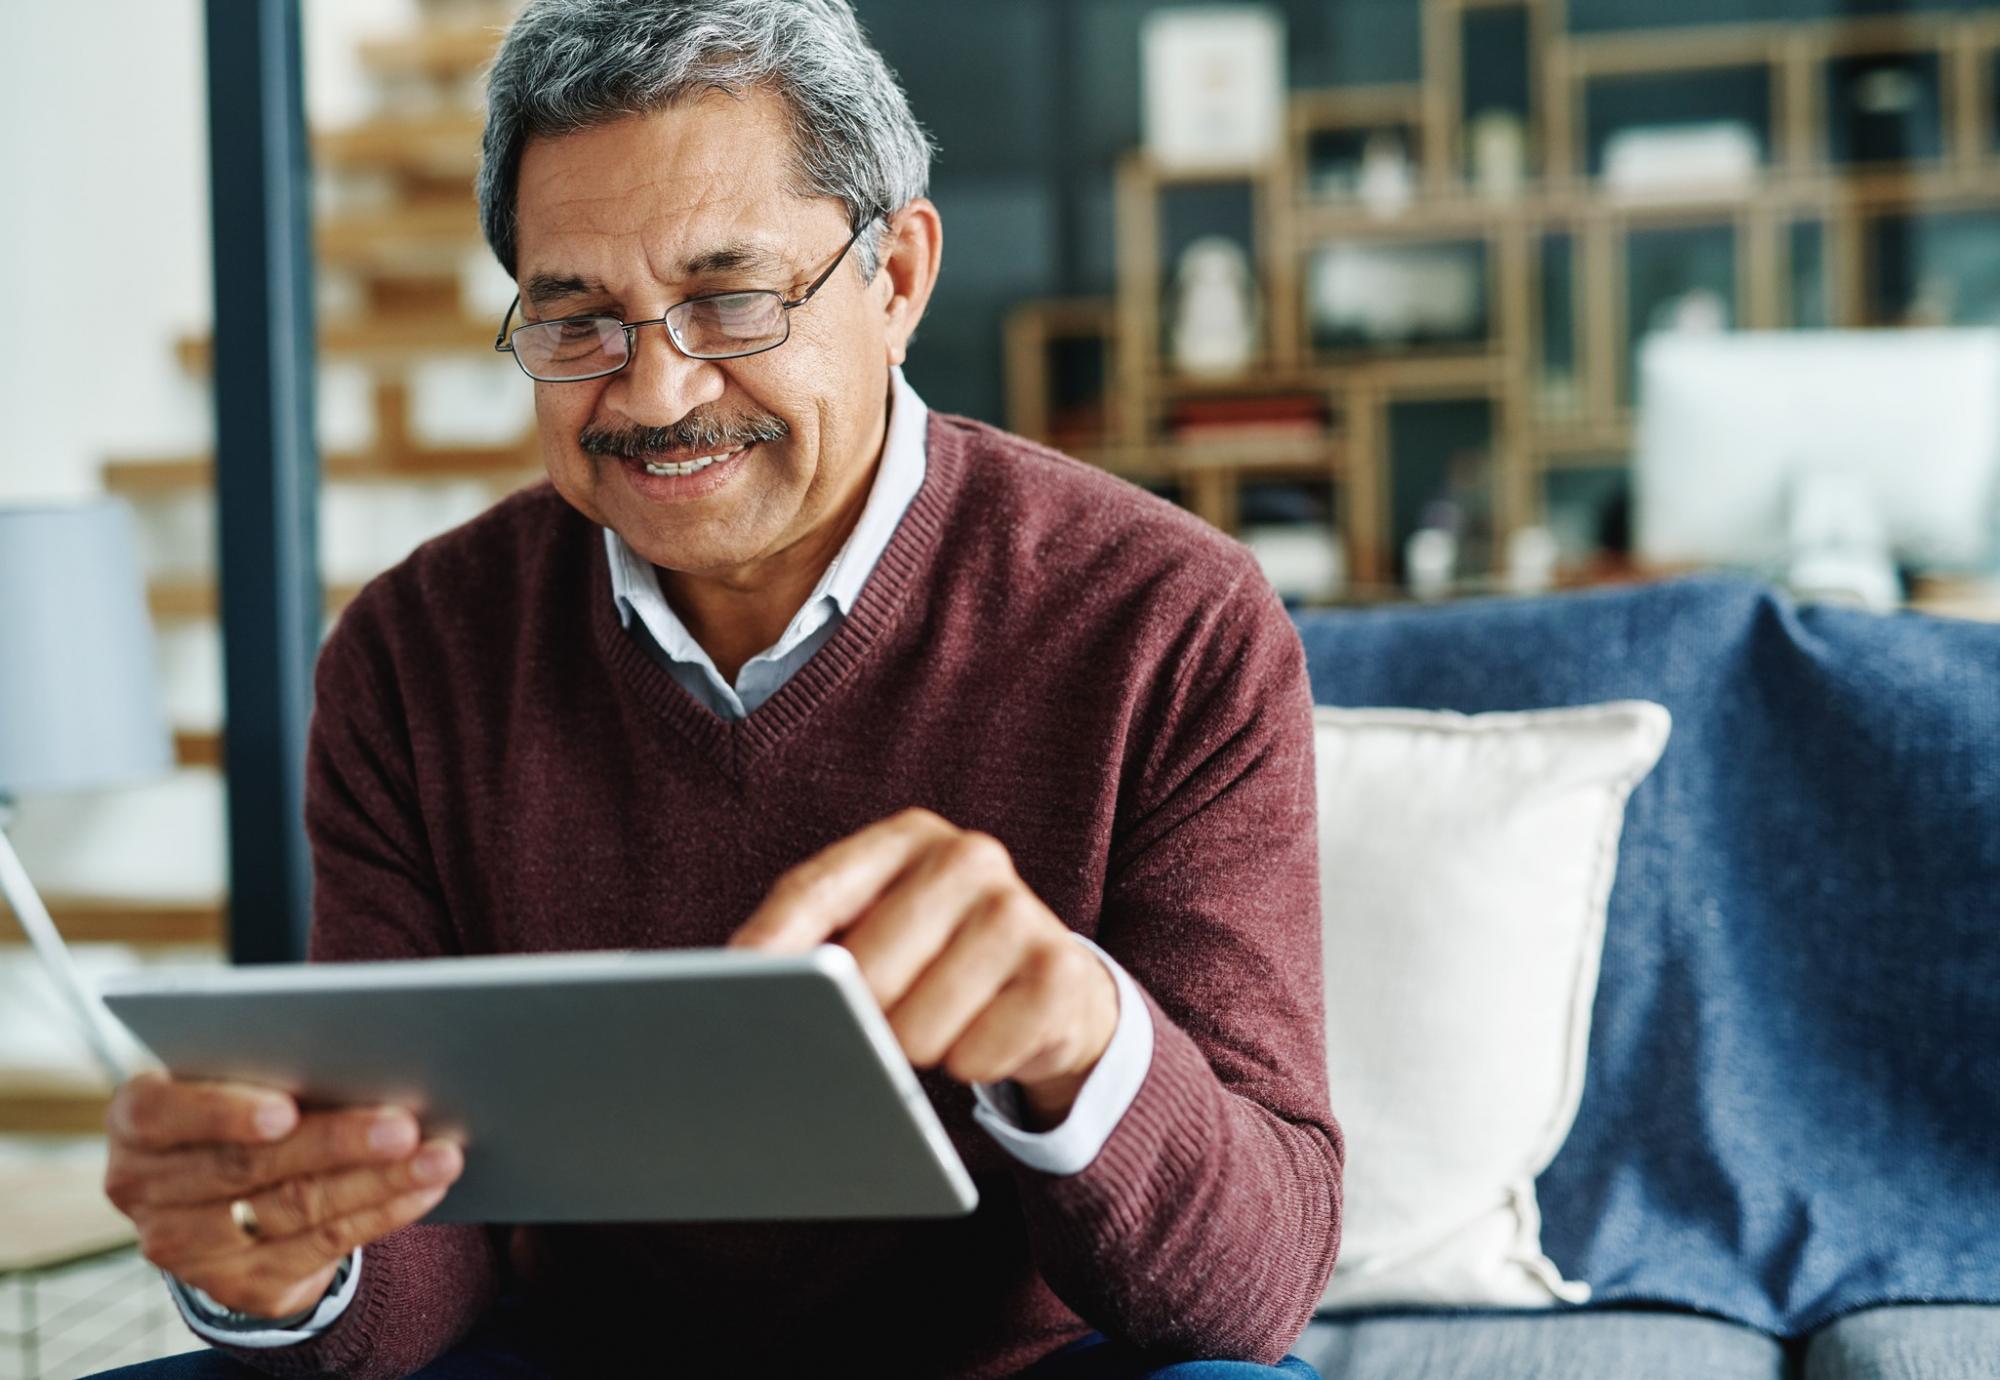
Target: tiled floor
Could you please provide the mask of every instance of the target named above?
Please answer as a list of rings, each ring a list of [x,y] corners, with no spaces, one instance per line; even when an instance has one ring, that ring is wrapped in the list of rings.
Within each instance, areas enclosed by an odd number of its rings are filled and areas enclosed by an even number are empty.
[[[171,1304],[157,1271],[129,1248],[88,1263],[0,1281],[0,1380],[73,1380],[109,1368],[197,1349],[202,1344],[190,1333]]]
[[[0,1380],[72,1380],[104,1369],[196,1349],[201,1344],[185,1327],[169,1300],[158,1273],[132,1247],[116,1245],[125,1235],[124,1224],[100,1197],[104,1144],[97,1138],[72,1140],[0,1137],[0,1257],[16,1263],[0,1266]],[[44,1260],[48,1240],[64,1241],[61,1252],[75,1251],[81,1259],[33,1270],[18,1269],[20,1262]]]

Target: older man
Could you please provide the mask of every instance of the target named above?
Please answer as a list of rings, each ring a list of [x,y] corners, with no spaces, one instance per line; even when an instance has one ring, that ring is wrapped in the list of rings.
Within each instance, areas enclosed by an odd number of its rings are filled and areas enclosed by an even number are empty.
[[[498,342],[533,380],[548,476],[374,580],[345,614],[319,660],[306,801],[316,872],[311,953],[319,961],[722,943],[791,951],[832,939],[850,948],[982,1191],[975,1215],[945,1222],[495,1227],[419,1224],[463,1164],[398,1108],[309,1113],[263,1089],[136,1079],[115,1101],[109,1189],[212,1351],[161,1364],[152,1374],[425,1375],[780,1370],[955,1376],[1269,1373],[1303,1326],[1330,1271],[1338,1238],[1341,1146],[1324,1087],[1309,699],[1298,640],[1246,550],[1165,503],[1058,454],[924,406],[899,371],[940,269],[942,229],[927,193],[929,142],[843,0],[536,0],[510,30],[493,69],[479,198],[486,236],[521,291]]]

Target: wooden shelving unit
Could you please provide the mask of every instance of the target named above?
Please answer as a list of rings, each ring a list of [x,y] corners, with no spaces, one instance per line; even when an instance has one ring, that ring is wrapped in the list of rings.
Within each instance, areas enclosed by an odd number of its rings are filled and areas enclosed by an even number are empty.
[[[1955,12],[1789,24],[1741,24],[1579,34],[1568,31],[1563,0],[1424,0],[1424,71],[1416,84],[1291,92],[1289,141],[1265,165],[1167,176],[1134,154],[1116,172],[1118,288],[1112,303],[1063,303],[1072,321],[1095,308],[1104,314],[1114,383],[1106,414],[1106,451],[1124,474],[1174,482],[1190,506],[1231,529],[1239,483],[1274,472],[1222,462],[1214,437],[1196,458],[1175,447],[1166,412],[1183,390],[1252,395],[1284,386],[1325,396],[1325,455],[1294,456],[1293,473],[1334,477],[1351,579],[1364,586],[1391,581],[1396,560],[1390,506],[1396,483],[1392,413],[1400,401],[1449,398],[1487,405],[1489,492],[1495,561],[1512,531],[1546,520],[1550,476],[1622,465],[1630,445],[1629,349],[1636,254],[1696,231],[1728,239],[1727,323],[1733,328],[1899,325],[1880,303],[1870,257],[1883,223],[1891,218],[2000,210],[2000,145],[1993,121],[2000,17]],[[1313,255],[1326,244],[1405,245],[1473,245],[1484,262],[1486,339],[1465,344],[1331,350],[1315,343],[1306,292]],[[1239,380],[1189,385],[1167,365],[1162,326],[1168,252],[1160,233],[1163,202],[1191,182],[1241,187],[1255,209],[1248,237],[1265,325],[1259,356]],[[1606,185],[1593,163],[1593,104],[1619,82],[1677,80],[1693,85],[1720,72],[1766,90],[1760,167],[1741,183],[1622,189]],[[1829,139],[1835,63],[1877,58],[1935,71],[1936,155],[1889,162],[1837,161]],[[1511,196],[1483,194],[1471,174],[1463,66],[1469,21],[1510,11],[1530,38],[1522,54],[1527,178]],[[1413,193],[1393,210],[1313,192],[1311,142],[1329,131],[1395,130],[1409,151]],[[1009,350],[1011,425],[1046,437],[1033,397],[1045,387],[1018,346]],[[1794,226],[1817,238],[1821,265],[1817,301],[1793,301]],[[1550,254],[1567,256],[1569,319],[1544,319]],[[1017,343],[1049,333],[1030,304],[1009,329]],[[1568,341],[1569,369],[1547,366],[1551,338]]]

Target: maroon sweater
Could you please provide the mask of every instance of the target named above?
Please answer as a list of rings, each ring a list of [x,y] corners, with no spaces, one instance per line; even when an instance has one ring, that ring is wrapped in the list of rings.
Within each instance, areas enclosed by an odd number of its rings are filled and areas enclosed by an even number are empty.
[[[371,582],[341,619],[318,661],[305,808],[315,867],[311,953],[315,961],[721,944],[787,867],[885,815],[918,804],[1003,841],[1025,880],[1054,913],[1116,957],[1147,992],[1156,1041],[1147,1080],[1095,1162],[1075,1176],[1049,1176],[1014,1161],[973,1122],[971,1090],[934,1074],[922,1081],[982,1195],[970,1217],[941,1221],[728,1225],[410,1226],[366,1247],[358,1295],[327,1334],[289,1349],[231,1349],[249,1365],[280,1375],[403,1376],[449,1348],[508,1289],[576,1348],[624,1343],[631,1354],[590,1365],[810,1356],[816,1369],[962,1377],[1008,1375],[1094,1328],[1161,1355],[1276,1360],[1301,1331],[1331,1270],[1338,1238],[1342,1147],[1325,1084],[1310,700],[1300,642],[1246,549],[1176,508],[1099,471],[973,422],[933,414],[925,480],[844,625],[766,704],[733,725],[694,701],[617,621],[600,531],[544,483],[520,491]]]

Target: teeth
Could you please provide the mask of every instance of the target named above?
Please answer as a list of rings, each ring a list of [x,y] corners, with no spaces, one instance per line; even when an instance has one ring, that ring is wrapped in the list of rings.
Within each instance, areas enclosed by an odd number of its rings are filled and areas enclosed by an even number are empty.
[[[719,461],[740,453],[740,450],[697,458],[684,462],[670,462],[663,464],[641,462],[649,474],[660,477],[689,475],[698,472]]]

